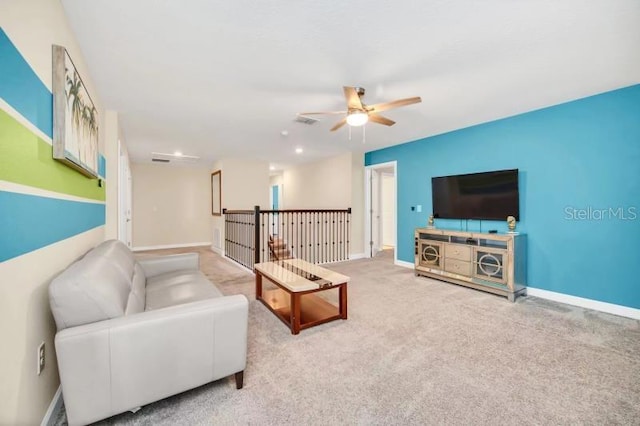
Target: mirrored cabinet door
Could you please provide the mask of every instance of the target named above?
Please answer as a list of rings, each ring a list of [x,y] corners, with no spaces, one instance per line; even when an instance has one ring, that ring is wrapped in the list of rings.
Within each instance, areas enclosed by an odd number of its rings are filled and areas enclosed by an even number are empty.
[[[475,263],[474,274],[476,277],[502,283],[506,283],[507,277],[507,273],[505,270],[507,252],[495,250],[487,250],[478,248],[475,249],[474,262]]]
[[[419,265],[425,267],[441,269],[442,267],[442,244],[435,242],[420,241],[418,247]]]

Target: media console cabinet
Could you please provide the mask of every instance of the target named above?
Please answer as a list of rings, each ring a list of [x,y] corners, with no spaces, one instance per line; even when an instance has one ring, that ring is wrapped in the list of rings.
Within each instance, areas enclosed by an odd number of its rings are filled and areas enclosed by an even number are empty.
[[[507,297],[509,301],[514,302],[517,296],[526,294],[526,235],[517,233],[491,233],[469,232],[440,229],[419,228],[415,229],[415,274],[429,277],[482,290]]]

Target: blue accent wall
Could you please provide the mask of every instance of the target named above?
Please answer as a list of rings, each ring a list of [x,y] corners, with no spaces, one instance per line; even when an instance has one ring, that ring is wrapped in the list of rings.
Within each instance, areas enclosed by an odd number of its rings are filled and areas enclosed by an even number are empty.
[[[45,134],[52,138],[53,122],[53,95],[40,79],[10,40],[4,31],[0,27],[0,97]]]
[[[0,191],[0,234],[3,240],[11,243],[5,244],[0,244],[0,262],[29,252],[105,224],[105,206],[101,203],[80,202],[15,193]]]
[[[520,219],[517,230],[528,234],[528,284],[532,287],[640,309],[640,282],[637,268],[640,261],[640,84],[629,87],[535,111],[371,152],[365,153],[365,166],[397,160],[398,204],[398,259],[413,263],[413,232],[415,227],[424,227],[431,210],[431,177],[514,168],[520,169]],[[506,232],[506,222],[436,220],[436,227],[487,231],[491,228]],[[423,205],[422,213],[411,212],[411,206]]]
[[[11,181],[23,185],[18,192],[0,190],[0,262],[22,255],[105,224],[105,204],[92,199],[82,202],[65,200],[65,194],[57,191],[78,187],[77,182],[86,183],[88,178],[67,168],[47,167],[54,162],[48,142],[42,142],[46,149],[32,149],[24,144],[24,140],[7,131],[6,125],[0,129],[0,148],[25,148],[21,151],[14,149],[0,150],[4,152],[21,152],[18,158],[3,157],[5,164],[24,165],[18,161],[29,161],[34,170],[32,175],[57,184],[56,188],[48,188],[50,197],[43,197],[32,179]],[[15,111],[5,111],[15,119],[16,112],[48,136],[52,138],[53,116],[52,94],[4,31],[0,27],[0,97]],[[101,177],[106,175],[106,159],[100,154],[99,167]],[[40,136],[27,129],[32,138],[26,137],[36,147]]]

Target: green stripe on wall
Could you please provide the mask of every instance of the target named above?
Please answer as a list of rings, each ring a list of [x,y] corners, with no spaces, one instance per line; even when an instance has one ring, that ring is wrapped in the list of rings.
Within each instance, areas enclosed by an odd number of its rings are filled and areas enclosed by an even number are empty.
[[[0,110],[0,179],[20,184],[80,197],[103,201],[105,200],[105,185],[99,188],[97,179],[90,179],[52,158],[52,146],[37,136],[11,116],[6,111]]]

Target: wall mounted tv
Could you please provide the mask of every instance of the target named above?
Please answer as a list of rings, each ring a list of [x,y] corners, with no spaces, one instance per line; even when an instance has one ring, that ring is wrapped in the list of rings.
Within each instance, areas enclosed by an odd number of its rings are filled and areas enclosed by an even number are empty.
[[[518,169],[504,170],[460,175],[437,177],[432,177],[432,198],[433,214],[435,218],[464,219],[493,220],[506,220],[507,216],[513,216],[519,221],[519,200]]]

